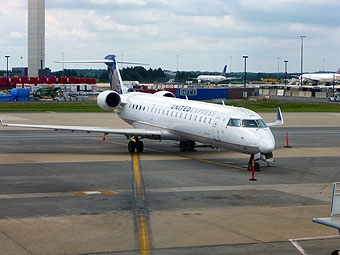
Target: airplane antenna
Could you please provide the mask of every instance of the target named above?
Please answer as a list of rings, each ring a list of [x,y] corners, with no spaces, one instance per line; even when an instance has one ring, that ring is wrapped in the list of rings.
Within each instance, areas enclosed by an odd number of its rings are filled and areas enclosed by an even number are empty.
[[[222,105],[225,106],[224,100],[222,98]]]
[[[186,94],[185,98],[186,96],[186,100],[189,100]]]

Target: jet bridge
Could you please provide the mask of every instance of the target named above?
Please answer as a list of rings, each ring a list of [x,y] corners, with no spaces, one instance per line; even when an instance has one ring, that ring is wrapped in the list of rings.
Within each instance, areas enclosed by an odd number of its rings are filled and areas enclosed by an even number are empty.
[[[321,224],[329,227],[336,228],[338,231],[340,236],[340,182],[338,182],[333,184],[332,200],[331,205],[331,217],[327,218],[313,218],[313,222]],[[336,254],[340,254],[340,250],[336,250],[331,253],[331,255]]]

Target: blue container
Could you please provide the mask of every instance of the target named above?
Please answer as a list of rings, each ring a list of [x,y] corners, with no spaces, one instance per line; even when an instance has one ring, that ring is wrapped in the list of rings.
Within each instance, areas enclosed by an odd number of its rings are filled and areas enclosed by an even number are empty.
[[[12,89],[10,93],[10,95],[11,95],[16,99],[20,97],[20,98],[25,97],[29,97],[30,93],[29,89]],[[21,101],[23,101],[22,99]]]
[[[185,100],[186,96],[191,100],[202,100],[223,99],[228,99],[228,88],[176,88],[175,90],[175,94],[176,98],[181,98]]]
[[[0,93],[0,102],[3,102],[14,101],[14,97],[10,95],[1,95]]]

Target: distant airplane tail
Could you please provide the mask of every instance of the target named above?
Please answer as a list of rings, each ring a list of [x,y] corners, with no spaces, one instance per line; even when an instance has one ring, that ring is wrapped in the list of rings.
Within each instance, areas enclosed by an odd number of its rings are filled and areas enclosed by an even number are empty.
[[[340,68],[339,68],[336,73],[336,74],[340,74]]]
[[[226,75],[227,65],[225,65],[222,71],[221,75],[224,76]]]

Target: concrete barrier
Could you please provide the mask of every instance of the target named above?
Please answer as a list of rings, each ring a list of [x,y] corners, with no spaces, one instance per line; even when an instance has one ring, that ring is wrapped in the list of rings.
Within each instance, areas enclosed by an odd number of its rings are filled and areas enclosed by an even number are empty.
[[[305,91],[305,97],[309,98],[312,97],[312,91]]]
[[[285,90],[284,92],[284,96],[291,97],[292,95],[292,91],[290,90]]]
[[[277,94],[277,90],[275,89],[270,89],[270,94],[268,95],[272,96],[276,96]]]
[[[299,91],[297,90],[293,90],[292,93],[292,95],[290,96],[294,97],[298,97],[299,95]]]
[[[263,91],[263,95],[269,95],[270,92],[269,89],[264,89]]]
[[[315,98],[327,99],[326,98],[327,96],[326,92],[315,92]]]
[[[259,89],[259,95],[263,95],[263,89]]]
[[[305,97],[305,92],[307,91],[299,91],[298,96],[299,97]]]
[[[281,90],[277,90],[277,96],[284,96],[284,90],[280,89]]]

